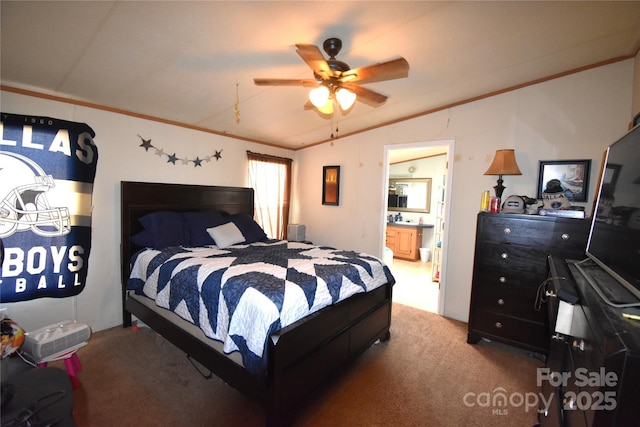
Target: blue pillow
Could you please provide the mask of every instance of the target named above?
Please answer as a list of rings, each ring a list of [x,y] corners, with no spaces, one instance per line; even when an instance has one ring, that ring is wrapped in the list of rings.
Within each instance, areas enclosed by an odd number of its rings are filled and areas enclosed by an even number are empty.
[[[188,230],[182,213],[167,211],[161,211],[148,214],[138,220],[144,227],[146,231],[150,233],[153,245],[149,247],[156,249],[161,249],[172,246],[189,245],[190,243]]]
[[[228,221],[222,214],[216,211],[204,211],[202,212],[187,212],[183,214],[189,236],[191,246],[199,246],[212,245],[215,243],[213,239],[207,231],[207,229],[220,225]]]
[[[155,248],[155,241],[151,232],[147,230],[144,230],[130,237],[130,241],[136,245],[140,247],[146,247]]]
[[[244,243],[251,243],[266,240],[267,238],[266,234],[262,228],[256,223],[250,215],[246,214],[235,214],[228,218],[238,227],[246,239]]]

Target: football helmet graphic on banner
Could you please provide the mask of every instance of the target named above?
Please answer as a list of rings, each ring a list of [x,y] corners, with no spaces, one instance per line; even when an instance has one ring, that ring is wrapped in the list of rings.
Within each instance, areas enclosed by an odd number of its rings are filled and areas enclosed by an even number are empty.
[[[47,175],[39,165],[27,157],[15,153],[0,151],[0,200],[0,238],[6,238],[17,232],[29,230],[40,236],[48,237],[65,235],[70,232],[69,210],[65,207],[50,207],[46,194],[50,190],[56,186],[52,175]]]

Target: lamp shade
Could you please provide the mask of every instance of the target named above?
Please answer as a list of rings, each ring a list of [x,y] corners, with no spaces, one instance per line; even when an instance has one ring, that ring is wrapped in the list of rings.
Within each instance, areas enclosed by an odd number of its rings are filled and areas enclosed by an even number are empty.
[[[484,175],[522,175],[515,158],[515,153],[514,149],[501,149],[496,151],[495,156],[492,163]]]
[[[326,105],[330,96],[330,91],[326,86],[322,85],[312,89],[309,93],[309,98],[311,102],[315,107],[320,109]]]
[[[317,108],[319,112],[326,115],[330,115],[333,114],[334,110],[334,104],[333,99],[329,99],[323,106]]]
[[[337,100],[343,110],[348,110],[354,103],[356,99],[356,94],[346,89],[341,88],[337,90],[336,95]]]

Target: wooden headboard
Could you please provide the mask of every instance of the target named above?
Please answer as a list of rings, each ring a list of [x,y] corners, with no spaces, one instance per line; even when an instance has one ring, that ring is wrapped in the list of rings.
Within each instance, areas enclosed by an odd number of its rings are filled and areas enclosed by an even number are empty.
[[[129,274],[129,263],[132,255],[141,248],[130,242],[130,236],[142,231],[142,226],[137,220],[150,212],[163,211],[185,212],[206,211],[212,210],[225,212],[231,215],[239,213],[247,213],[253,217],[254,213],[254,192],[252,188],[212,186],[154,183],[121,181],[121,273],[123,304],[124,308],[125,289]]]

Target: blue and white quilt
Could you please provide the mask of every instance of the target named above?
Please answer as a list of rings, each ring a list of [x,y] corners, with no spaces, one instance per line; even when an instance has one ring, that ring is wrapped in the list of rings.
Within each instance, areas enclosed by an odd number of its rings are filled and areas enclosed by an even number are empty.
[[[223,343],[225,353],[240,351],[245,369],[255,374],[261,373],[266,365],[264,354],[269,335],[322,308],[343,300],[357,293],[368,292],[394,280],[387,266],[377,258],[370,255],[295,242],[271,240],[264,242],[233,246],[223,249],[214,246],[196,247],[172,247],[162,250],[146,249],[137,253],[132,260],[132,270],[127,288],[155,300],[158,306],[171,310],[184,319],[196,325],[209,337]]]

